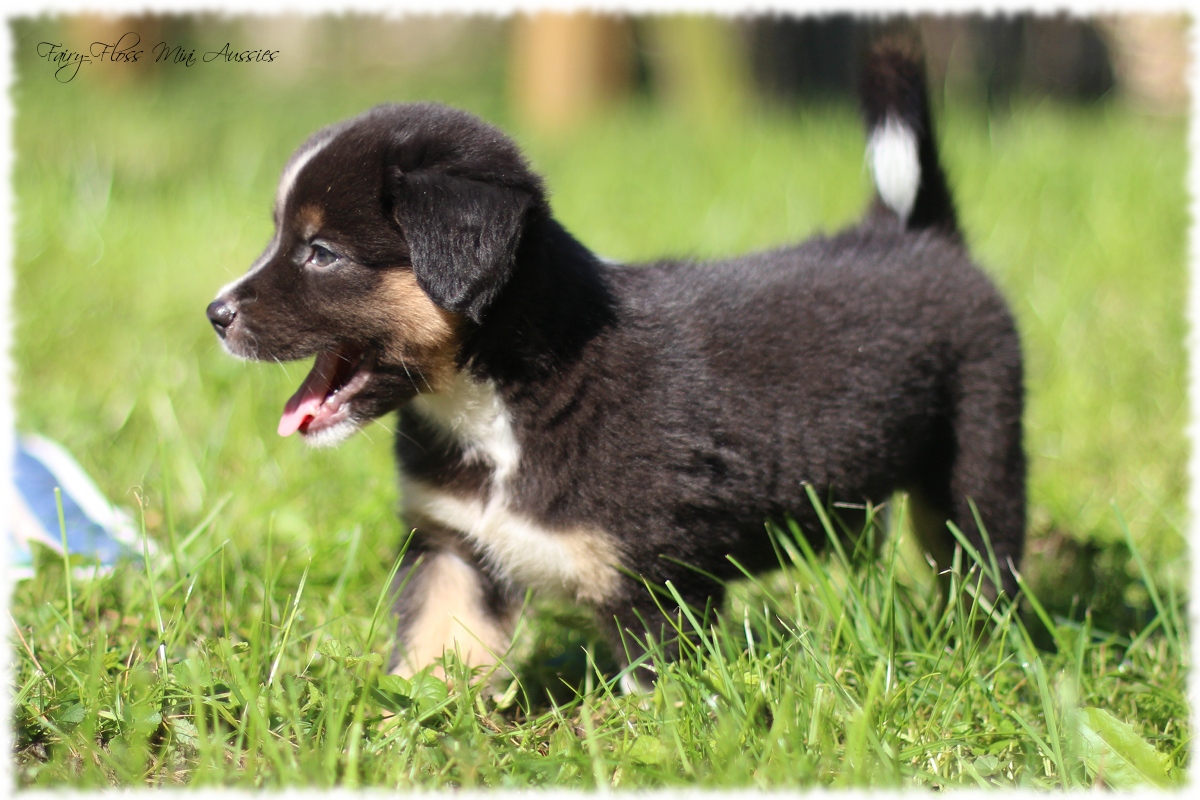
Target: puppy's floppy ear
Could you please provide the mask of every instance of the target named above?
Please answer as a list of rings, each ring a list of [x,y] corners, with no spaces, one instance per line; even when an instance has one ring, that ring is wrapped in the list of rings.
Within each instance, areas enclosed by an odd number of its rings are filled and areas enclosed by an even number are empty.
[[[414,275],[420,287],[440,306],[478,322],[510,276],[526,212],[532,201],[531,193],[522,190],[426,170],[406,173],[396,166],[388,170],[385,190],[392,204],[392,214],[408,241]]]

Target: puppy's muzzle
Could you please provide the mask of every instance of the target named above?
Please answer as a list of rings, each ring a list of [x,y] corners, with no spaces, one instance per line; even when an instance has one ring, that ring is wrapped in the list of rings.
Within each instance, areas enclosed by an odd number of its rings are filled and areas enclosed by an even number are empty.
[[[208,305],[206,310],[207,316],[217,334],[224,340],[228,328],[234,320],[237,314],[233,306],[218,298]]]

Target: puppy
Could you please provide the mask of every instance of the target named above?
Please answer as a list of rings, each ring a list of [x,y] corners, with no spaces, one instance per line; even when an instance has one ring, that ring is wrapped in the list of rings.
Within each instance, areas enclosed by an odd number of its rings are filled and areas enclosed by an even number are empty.
[[[865,69],[864,105],[877,197],[861,224],[832,237],[731,260],[617,265],[598,259],[554,220],[542,182],[506,135],[467,113],[432,104],[382,106],[314,134],[287,162],[274,201],[275,236],[245,276],[222,289],[207,314],[229,352],[247,359],[290,360],[316,356],[312,370],[285,406],[277,431],[321,446],[338,442],[372,419],[399,410],[396,444],[406,524],[415,529],[398,596],[398,672],[408,675],[453,649],[472,666],[492,663],[507,649],[516,611],[527,588],[591,606],[609,633],[619,656],[636,659],[667,622],[645,585],[671,583],[689,605],[720,604],[721,580],[738,576],[729,558],[754,571],[778,566],[764,521],[792,518],[816,547],[826,538],[805,486],[837,508],[850,530],[860,523],[845,508],[885,502],[897,490],[909,493],[919,539],[941,568],[949,567],[955,544],[946,522],[956,524],[980,553],[987,553],[971,504],[978,510],[1001,570],[1001,589],[1012,596],[1025,528],[1022,359],[1014,322],[1000,294],[968,258],[935,146],[920,58],[901,46],[877,48]]]

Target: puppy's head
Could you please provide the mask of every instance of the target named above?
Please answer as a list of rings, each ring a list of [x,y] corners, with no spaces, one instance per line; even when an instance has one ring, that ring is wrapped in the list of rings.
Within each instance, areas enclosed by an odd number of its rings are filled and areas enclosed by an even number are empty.
[[[379,107],[351,120],[319,131],[299,148],[284,168],[275,199],[273,239],[245,276],[223,288],[208,308],[208,317],[229,352],[243,358],[284,361],[316,356],[312,370],[286,405],[278,427],[282,436],[299,430],[311,444],[329,444],[345,438],[364,423],[399,407],[419,392],[435,390],[456,366],[459,340],[465,327],[479,324],[513,271],[515,252],[528,214],[545,203],[540,180],[530,171],[514,144],[496,129],[463,112],[428,104]]]

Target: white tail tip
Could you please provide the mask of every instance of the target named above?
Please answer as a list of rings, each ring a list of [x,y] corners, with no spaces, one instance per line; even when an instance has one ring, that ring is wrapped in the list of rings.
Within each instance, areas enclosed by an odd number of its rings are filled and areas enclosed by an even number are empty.
[[[917,139],[911,128],[894,116],[889,115],[881,126],[876,127],[871,135],[867,150],[876,187],[881,200],[905,222],[914,205],[921,179]]]

